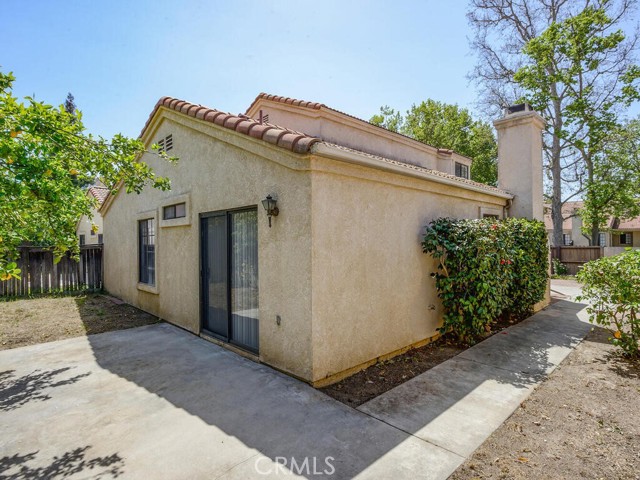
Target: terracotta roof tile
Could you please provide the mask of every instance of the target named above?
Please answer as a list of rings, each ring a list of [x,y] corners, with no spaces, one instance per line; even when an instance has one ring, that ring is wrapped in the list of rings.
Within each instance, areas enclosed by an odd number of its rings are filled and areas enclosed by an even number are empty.
[[[322,143],[342,150],[355,152],[383,162],[426,173],[431,175],[445,178],[494,193],[507,194],[503,190],[442,172],[363,152],[346,147],[325,142],[318,138],[280,126],[268,123],[262,123],[244,115],[234,115],[169,97],[164,97],[159,100],[142,130],[140,136],[142,136],[150,124],[157,110],[163,107],[200,119],[272,144],[287,150],[299,153],[310,153],[315,144]],[[261,94],[266,98],[274,97],[293,104],[299,104],[304,107],[318,109],[326,106],[322,104],[302,101],[283,97]],[[451,150],[439,149],[442,153],[449,154]]]
[[[88,188],[88,193],[92,195],[98,202],[98,206],[101,206],[111,191],[108,188],[100,186],[92,186]]]
[[[244,115],[235,115],[170,97],[162,97],[157,103],[141,132],[140,137],[144,134],[156,113],[160,108],[164,107],[198,119],[218,125],[223,127],[267,142],[297,153],[308,153],[313,145],[321,140],[315,137],[283,127],[266,123],[261,123]]]
[[[455,153],[460,156],[473,160],[473,159],[457,153],[452,150],[438,148],[416,139],[398,132],[394,132],[386,128],[342,111],[330,107],[322,103],[301,100],[283,96],[269,94],[261,92],[254,100],[245,112],[245,116],[249,112],[258,101],[262,99],[275,102],[306,108],[315,110],[326,109],[340,114],[383,130],[390,133],[430,147],[438,149],[438,153],[451,154]]]
[[[640,230],[640,217],[636,217],[629,219],[612,219],[610,223],[610,228],[617,230]]]

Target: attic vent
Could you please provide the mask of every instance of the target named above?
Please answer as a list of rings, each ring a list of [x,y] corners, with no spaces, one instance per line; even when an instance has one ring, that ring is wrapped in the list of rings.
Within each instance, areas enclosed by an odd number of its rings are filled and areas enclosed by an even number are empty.
[[[160,139],[157,143],[159,147],[159,152],[166,152],[172,149],[173,145],[172,135],[169,135],[164,138]]]
[[[265,123],[269,122],[269,115],[267,114],[263,114],[260,120],[261,123]]]

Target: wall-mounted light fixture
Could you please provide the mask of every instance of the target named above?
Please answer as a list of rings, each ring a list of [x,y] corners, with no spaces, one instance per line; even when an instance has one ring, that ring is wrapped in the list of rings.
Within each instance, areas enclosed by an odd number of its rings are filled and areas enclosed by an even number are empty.
[[[277,205],[277,200],[271,197],[271,195],[267,195],[266,199],[262,200],[262,204],[267,214],[269,223],[269,228],[271,228],[271,216],[278,216],[279,212]]]

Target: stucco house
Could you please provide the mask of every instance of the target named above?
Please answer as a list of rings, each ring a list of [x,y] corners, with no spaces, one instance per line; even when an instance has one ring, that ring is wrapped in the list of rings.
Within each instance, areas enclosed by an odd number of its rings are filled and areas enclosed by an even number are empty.
[[[495,123],[499,140],[499,189],[467,179],[471,160],[449,151],[437,149],[317,103],[260,94],[244,115],[233,115],[166,96],[157,103],[140,135],[146,146],[156,143],[181,160],[171,165],[146,152],[143,157],[159,174],[172,178],[172,191],[162,192],[147,187],[139,196],[121,191],[108,197],[101,208],[105,227],[105,288],[113,295],[200,336],[315,385],[329,384],[374,362],[436,339],[442,311],[430,273],[435,267],[433,260],[421,251],[420,239],[429,220],[443,216],[470,218],[514,216],[543,219],[542,184],[541,116],[526,107],[514,108]]]
[[[608,222],[607,228],[599,233],[598,246],[604,247],[603,254],[607,256],[614,255],[629,247],[640,248],[640,217],[624,220],[611,217]],[[591,246],[591,238],[582,232],[583,223],[579,213],[583,205],[583,201],[569,201],[563,205],[563,235],[562,246]],[[544,222],[551,242],[552,240],[553,226],[551,216],[550,207],[545,206]]]
[[[103,240],[104,228],[102,215],[99,210],[109,193],[109,189],[99,182],[87,189],[86,194],[96,200],[96,207],[91,209],[92,216],[83,215],[78,222],[76,228],[76,232],[80,246],[89,245],[102,244]]]

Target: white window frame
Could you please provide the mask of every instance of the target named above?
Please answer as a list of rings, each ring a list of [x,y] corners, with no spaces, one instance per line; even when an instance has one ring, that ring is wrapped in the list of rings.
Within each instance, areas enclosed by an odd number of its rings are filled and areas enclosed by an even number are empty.
[[[599,232],[598,239],[598,246],[603,247],[607,246],[606,236],[606,232]]]
[[[160,204],[158,213],[159,223],[159,227],[162,228],[184,226],[188,226],[192,224],[191,216],[190,193],[186,193],[163,199]],[[175,205],[185,203],[185,217],[180,217],[168,219],[164,219],[164,208]]]
[[[624,232],[620,234],[620,245],[629,246],[633,245],[633,233],[631,232]],[[624,237],[624,241],[623,243],[623,239]]]

